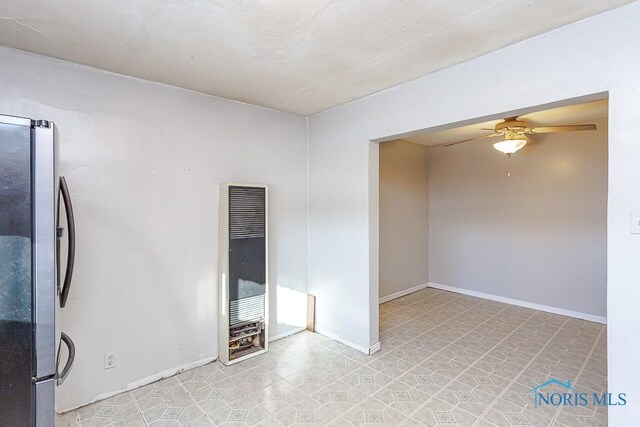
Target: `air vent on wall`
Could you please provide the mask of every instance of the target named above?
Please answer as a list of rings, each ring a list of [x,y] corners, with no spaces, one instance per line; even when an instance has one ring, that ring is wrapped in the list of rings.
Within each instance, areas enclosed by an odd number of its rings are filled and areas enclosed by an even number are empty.
[[[229,211],[230,233],[230,239],[259,238],[265,236],[265,205],[266,189],[257,187],[243,187],[233,186],[229,188]]]

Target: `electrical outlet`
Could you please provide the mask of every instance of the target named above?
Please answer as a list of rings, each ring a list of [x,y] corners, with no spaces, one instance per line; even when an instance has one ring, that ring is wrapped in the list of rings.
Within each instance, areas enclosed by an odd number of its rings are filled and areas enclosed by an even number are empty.
[[[104,369],[111,369],[116,367],[116,353],[105,353],[104,358]]]

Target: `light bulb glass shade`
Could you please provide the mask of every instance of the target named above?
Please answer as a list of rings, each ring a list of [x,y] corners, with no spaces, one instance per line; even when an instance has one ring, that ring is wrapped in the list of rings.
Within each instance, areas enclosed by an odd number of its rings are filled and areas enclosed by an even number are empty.
[[[526,145],[527,141],[526,137],[522,136],[520,137],[516,137],[512,139],[506,139],[503,141],[498,142],[492,145],[494,148],[499,151],[509,155],[514,153],[521,149]]]

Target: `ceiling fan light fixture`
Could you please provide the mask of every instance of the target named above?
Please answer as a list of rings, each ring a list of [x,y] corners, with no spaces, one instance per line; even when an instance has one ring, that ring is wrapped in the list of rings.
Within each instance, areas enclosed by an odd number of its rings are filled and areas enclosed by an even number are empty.
[[[515,135],[511,136],[507,136],[505,140],[493,144],[494,148],[499,151],[510,156],[512,154],[523,148],[528,142],[526,137],[522,135]]]

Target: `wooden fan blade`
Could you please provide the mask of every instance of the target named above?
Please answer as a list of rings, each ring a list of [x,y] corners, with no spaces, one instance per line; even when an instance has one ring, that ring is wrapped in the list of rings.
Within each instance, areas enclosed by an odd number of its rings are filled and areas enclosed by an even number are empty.
[[[447,147],[467,142],[469,142],[492,137],[500,136],[502,134],[496,133],[492,133],[494,134],[490,134],[478,137],[450,143],[441,144],[442,146]]]
[[[565,125],[542,127],[536,127],[531,129],[533,134],[547,133],[562,132],[585,131],[597,130],[597,126],[594,124],[585,124],[581,125]]]

